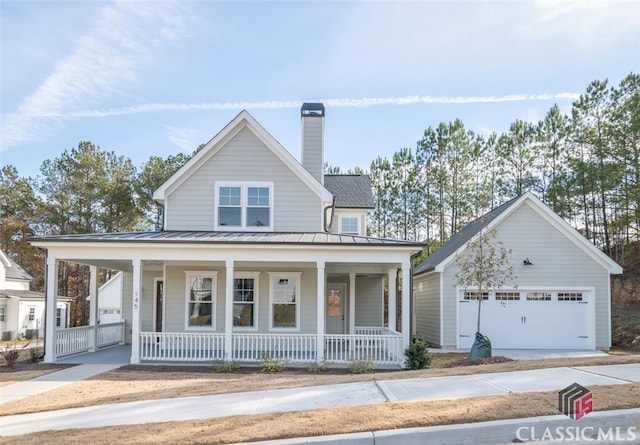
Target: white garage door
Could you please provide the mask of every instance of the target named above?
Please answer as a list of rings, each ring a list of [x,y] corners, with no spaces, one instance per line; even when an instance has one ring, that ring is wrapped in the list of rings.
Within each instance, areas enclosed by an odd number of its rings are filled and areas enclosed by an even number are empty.
[[[591,302],[591,293],[586,291],[564,291],[529,290],[525,291],[484,292],[481,308],[481,332],[491,340],[494,349],[589,349],[589,306]],[[467,291],[460,291],[458,302],[458,348],[470,348],[474,342],[476,329],[479,292]]]

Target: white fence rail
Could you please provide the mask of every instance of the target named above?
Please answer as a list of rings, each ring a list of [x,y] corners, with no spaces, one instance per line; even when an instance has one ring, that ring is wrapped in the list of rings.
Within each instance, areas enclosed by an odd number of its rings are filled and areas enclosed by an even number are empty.
[[[329,335],[325,336],[325,358],[328,362],[339,363],[347,363],[353,360],[370,360],[376,365],[401,365],[404,359],[401,335],[397,334],[381,335]]]
[[[97,326],[98,331],[97,334],[97,347],[99,348],[116,344],[123,344],[125,341],[125,321],[119,322],[102,324]]]
[[[298,363],[307,363],[316,361],[316,353],[317,336],[305,334],[233,334],[233,359],[241,361],[254,362],[262,360],[264,358],[276,358]]]
[[[221,333],[168,333],[144,332],[140,335],[140,360],[148,361],[204,362],[214,360],[230,359],[245,362],[258,362],[266,358],[284,359],[291,363],[312,363],[317,361],[317,336],[313,334],[280,334],[236,333],[232,335],[232,349],[230,358],[225,355],[225,335]],[[324,359],[328,362],[338,364],[347,364],[351,360],[370,360],[376,365],[393,366],[402,364],[404,359],[402,348],[402,335],[384,328],[370,327],[358,327],[355,335],[326,335],[324,342]]]
[[[92,347],[92,340],[93,326],[82,326],[72,328],[56,330],[56,356],[60,357],[87,351]]]
[[[154,361],[207,361],[219,359],[223,359],[225,356],[224,334],[198,333],[170,333],[144,332],[140,334],[140,359]]]
[[[94,337],[94,326],[83,326],[56,330],[56,356],[61,357],[88,351],[94,348],[99,348],[116,344],[123,344],[125,340],[125,322],[121,321],[97,326],[97,338]]]

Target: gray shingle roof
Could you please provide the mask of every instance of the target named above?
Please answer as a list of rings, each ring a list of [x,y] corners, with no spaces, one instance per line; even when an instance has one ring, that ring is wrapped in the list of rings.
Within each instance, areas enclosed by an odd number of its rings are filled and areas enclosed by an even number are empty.
[[[513,205],[519,198],[515,198],[497,207],[465,226],[422,262],[414,268],[414,274],[418,274],[431,271],[443,261],[453,254],[468,241],[476,235],[482,229],[483,225],[488,225],[497,217]]]
[[[6,277],[11,279],[15,279],[32,281],[33,277],[7,255],[2,251],[1,256],[6,259],[5,267],[6,273]]]
[[[62,235],[36,238],[32,238],[31,241],[62,242],[101,242],[162,243],[192,243],[215,244],[250,244],[263,245],[286,244],[313,245],[347,245],[370,246],[401,246],[421,248],[423,243],[408,241],[387,239],[320,232],[226,232],[201,231],[162,231],[158,232],[140,232],[118,233]]]
[[[324,175],[324,187],[336,197],[336,208],[355,208],[370,209],[374,208],[374,201],[370,177],[367,175]]]

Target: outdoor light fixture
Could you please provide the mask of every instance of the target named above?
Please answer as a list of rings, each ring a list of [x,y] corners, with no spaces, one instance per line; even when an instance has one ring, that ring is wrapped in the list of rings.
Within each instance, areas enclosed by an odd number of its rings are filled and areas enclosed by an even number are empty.
[[[530,258],[526,258],[523,262],[523,264],[526,266],[530,266],[534,264],[528,259]]]

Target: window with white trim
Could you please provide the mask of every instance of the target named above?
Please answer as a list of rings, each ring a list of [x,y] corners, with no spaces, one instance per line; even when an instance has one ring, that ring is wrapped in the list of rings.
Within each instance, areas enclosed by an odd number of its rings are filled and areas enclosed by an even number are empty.
[[[35,319],[35,307],[29,307],[29,311],[28,318],[29,321],[34,321]]]
[[[239,272],[234,274],[233,297],[233,326],[237,328],[257,328],[257,317],[258,287],[258,273],[253,273]]]
[[[270,273],[270,329],[275,330],[299,330],[300,308],[300,281],[301,273]]]
[[[343,234],[359,235],[359,217],[341,217],[340,222],[340,232]]]
[[[56,309],[56,327],[61,327],[62,310],[63,309],[59,307],[57,308]]]
[[[217,230],[253,230],[258,231],[273,230],[273,183],[251,182],[243,183],[217,182],[216,187],[216,196],[215,225]]]
[[[0,306],[0,322],[5,322],[6,320],[6,306]]]
[[[185,324],[187,328],[215,328],[216,281],[217,276],[217,272],[186,272],[186,305],[187,311]]]

